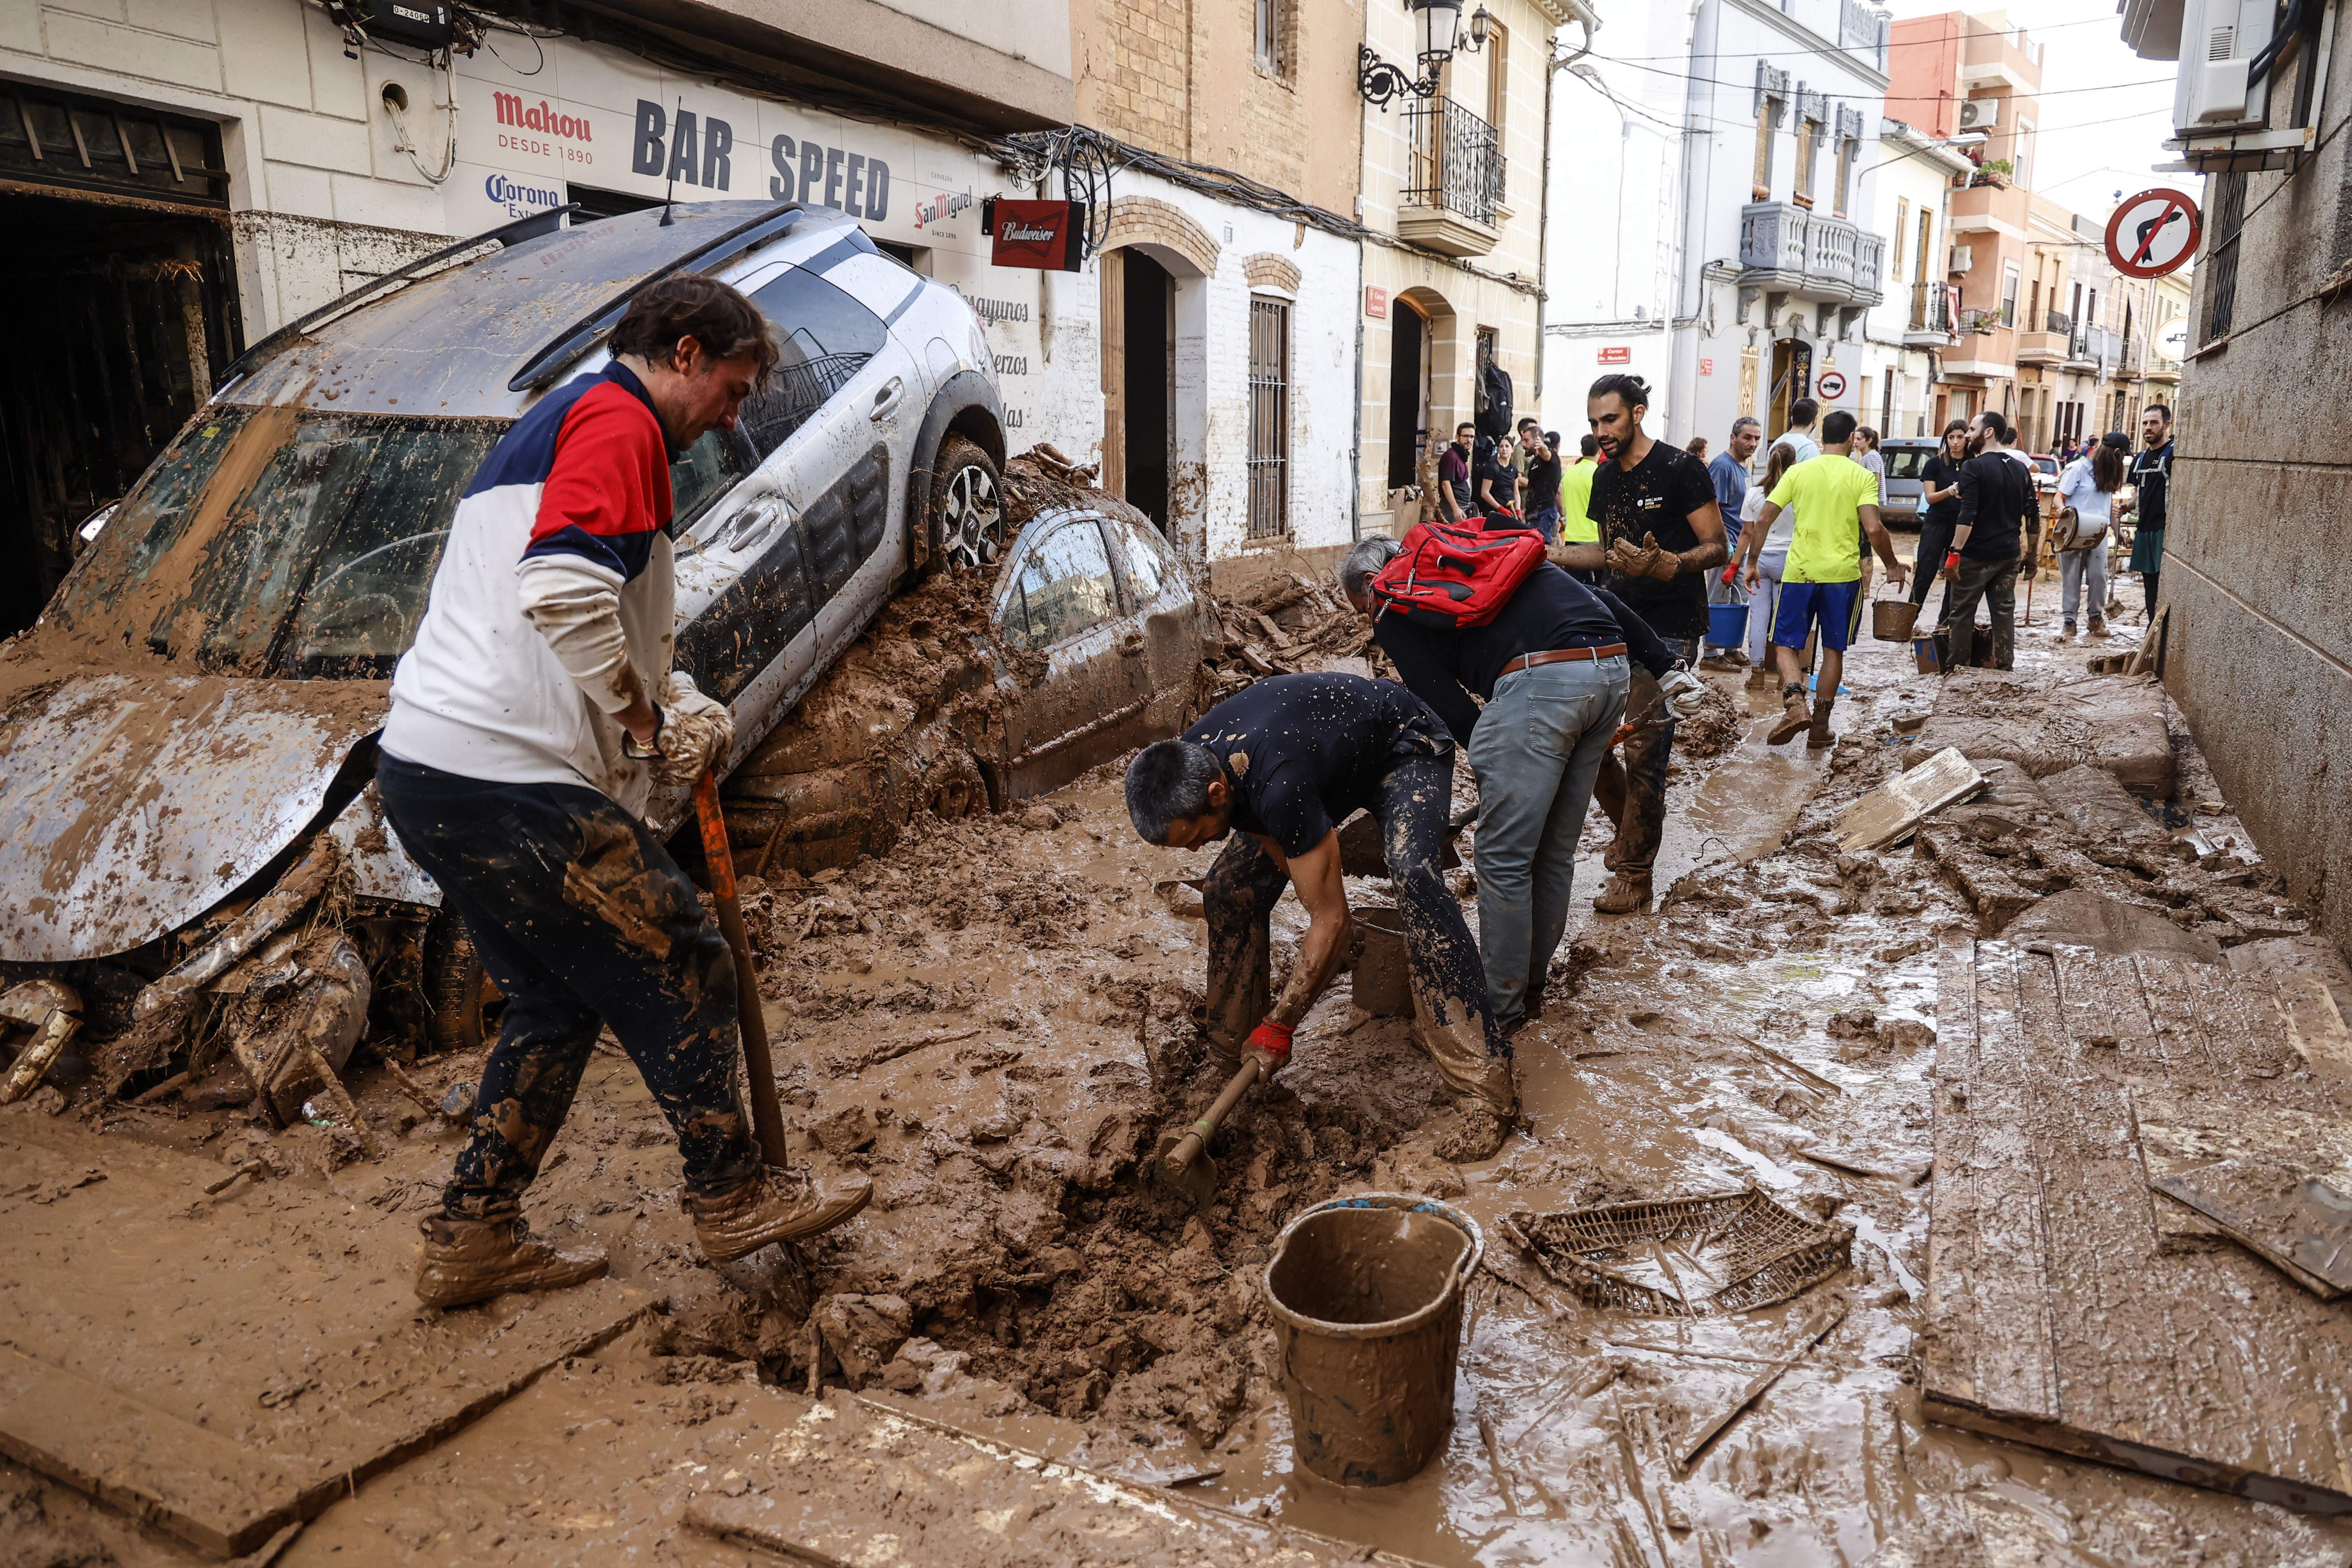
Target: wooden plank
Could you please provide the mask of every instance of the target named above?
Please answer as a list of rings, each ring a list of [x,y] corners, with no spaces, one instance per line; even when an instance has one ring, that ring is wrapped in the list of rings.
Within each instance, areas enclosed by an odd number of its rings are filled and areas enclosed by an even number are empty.
[[[1876,849],[1895,841],[1937,810],[1969,798],[1984,788],[1985,779],[1957,748],[1948,748],[1890,779],[1845,807],[1837,822],[1841,851],[1850,853]]]
[[[2304,1288],[2325,1300],[2334,1300],[2352,1291],[2352,1197],[2302,1172],[2263,1159],[2229,1159],[2178,1175],[2153,1178],[2153,1185],[2214,1220],[2224,1232],[2275,1265]]]
[[[2162,1063],[2172,1073],[2188,1072],[2206,1079],[2221,1076],[2221,1063],[2207,1048],[2203,1027],[2198,1016],[2194,995],[2200,987],[2220,982],[2212,967],[2138,953],[2132,961],[2139,976]]]
[[[2129,958],[2107,955],[2087,947],[2058,946],[2053,953],[2061,1011],[2070,1048],[2080,1051],[2086,1071],[2128,1072],[2158,1067],[2162,1059],[2138,974]]]
[[[301,1509],[306,1484],[317,1485],[315,1471],[293,1466],[79,1376],[0,1345],[0,1454],[97,1498],[218,1556],[253,1551]]]

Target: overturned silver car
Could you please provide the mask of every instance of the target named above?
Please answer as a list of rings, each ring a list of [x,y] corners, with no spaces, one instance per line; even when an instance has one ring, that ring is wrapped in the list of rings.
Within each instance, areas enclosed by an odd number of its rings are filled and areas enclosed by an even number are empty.
[[[0,650],[0,989],[37,980],[87,1024],[52,1081],[95,1069],[111,1092],[134,1092],[180,1071],[253,1092],[282,1121],[315,1094],[340,1095],[335,1075],[373,1020],[421,1044],[478,1042],[490,991],[459,924],[384,830],[370,784],[392,666],[413,637],[457,498],[500,434],[549,387],[603,364],[602,339],[640,285],[685,267],[732,281],[774,319],[786,357],[734,431],[708,434],[675,465],[678,662],[734,712],[737,760],[752,749],[910,577],[929,567],[991,563],[1007,543],[996,484],[1004,457],[1000,400],[979,322],[959,297],[882,254],[838,212],[720,202],[559,228],[548,214],[465,242],[377,281],[257,344],[105,522],[36,626]],[[672,826],[690,809],[684,796],[654,803],[656,826]]]

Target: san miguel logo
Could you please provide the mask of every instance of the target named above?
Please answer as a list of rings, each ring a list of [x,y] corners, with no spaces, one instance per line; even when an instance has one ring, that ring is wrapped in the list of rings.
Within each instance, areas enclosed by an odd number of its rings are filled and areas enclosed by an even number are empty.
[[[518,95],[499,90],[492,94],[498,124],[585,142],[593,140],[588,118],[562,113],[544,99],[529,105]]]
[[[914,226],[919,230],[945,222],[971,206],[973,199],[970,193],[951,192],[918,204],[915,209]]]
[[[991,235],[992,261],[995,266],[1076,272],[1082,268],[1088,204],[1056,201],[992,198],[983,204],[983,220]]]

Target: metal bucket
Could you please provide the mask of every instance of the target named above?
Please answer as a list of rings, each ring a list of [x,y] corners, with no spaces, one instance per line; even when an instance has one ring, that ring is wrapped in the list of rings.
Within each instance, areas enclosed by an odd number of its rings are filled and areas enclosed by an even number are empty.
[[[1446,1204],[1410,1195],[1380,1193],[1330,1199],[1295,1217],[1280,1233],[1260,1281],[1276,1329],[1284,1388],[1292,1420],[1295,1458],[1311,1472],[1343,1486],[1384,1486],[1402,1482],[1420,1471],[1445,1440],[1451,1427],[1465,1291],[1483,1258],[1483,1236],[1474,1220]]]
[[[1903,643],[1912,638],[1920,607],[1906,598],[1877,598],[1871,604],[1874,637],[1879,641]]]
[[[1353,912],[1353,918],[1362,930],[1362,945],[1350,976],[1354,1004],[1370,1015],[1381,1017],[1407,1016],[1412,1012],[1410,966],[1400,913],[1392,907],[1376,906]]]

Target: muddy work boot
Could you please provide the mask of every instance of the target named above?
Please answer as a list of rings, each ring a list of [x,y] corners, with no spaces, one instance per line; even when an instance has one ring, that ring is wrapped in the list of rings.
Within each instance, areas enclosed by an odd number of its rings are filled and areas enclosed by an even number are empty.
[[[716,1263],[740,1259],[771,1243],[796,1241],[835,1228],[861,1211],[871,1198],[872,1180],[861,1175],[818,1181],[803,1167],[789,1171],[771,1167],[732,1192],[707,1197],[688,1196],[684,1203],[704,1252]]]
[[[482,1301],[504,1292],[548,1291],[572,1287],[604,1274],[608,1257],[602,1249],[562,1249],[530,1236],[527,1222],[519,1217],[486,1219],[435,1215],[422,1222],[426,1243],[415,1283],[416,1296],[427,1306],[446,1308]]]
[[[1652,879],[1649,872],[1621,872],[1612,877],[1610,883],[1595,899],[1592,907],[1597,913],[1608,915],[1626,915],[1646,912],[1650,905],[1652,895]]]
[[[2088,624],[2088,635],[2093,638],[2106,638],[2109,634],[2105,617],[2098,615],[2092,615]]]
[[[1783,715],[1768,734],[1768,744],[1782,745],[1810,725],[1813,720],[1808,709],[1805,689],[1801,683],[1790,683],[1782,686]]]
[[[1831,731],[1831,721],[1834,702],[1834,697],[1819,699],[1812,707],[1806,743],[1808,749],[1823,749],[1834,745],[1835,737]]]

